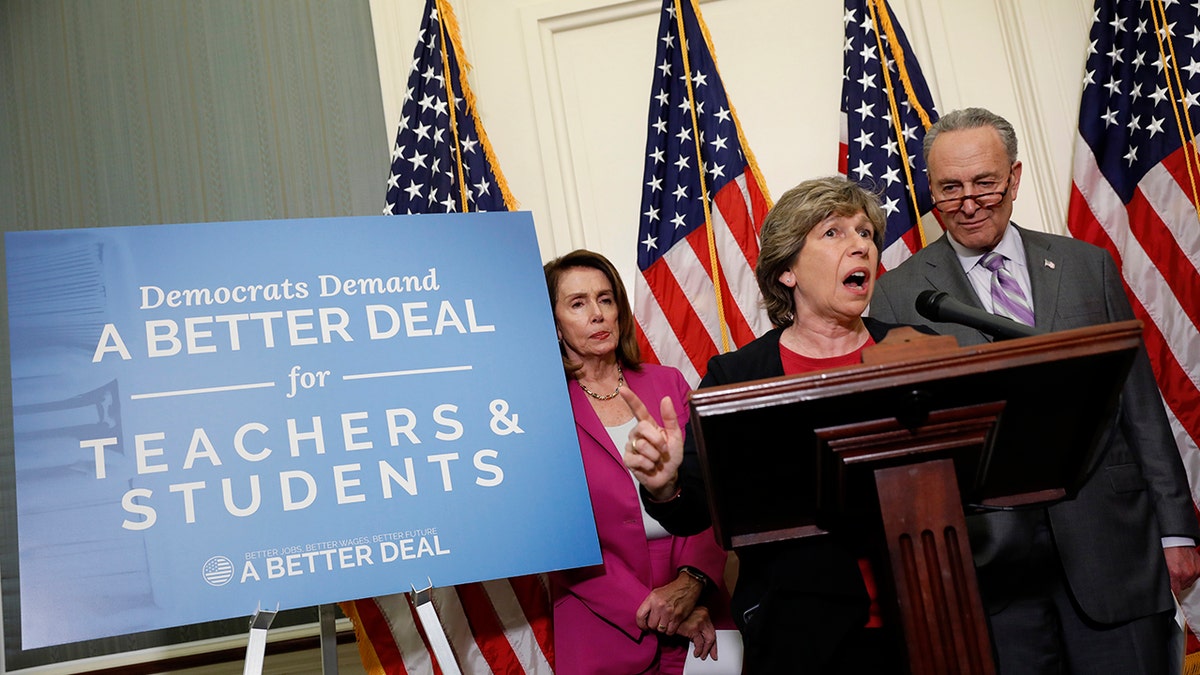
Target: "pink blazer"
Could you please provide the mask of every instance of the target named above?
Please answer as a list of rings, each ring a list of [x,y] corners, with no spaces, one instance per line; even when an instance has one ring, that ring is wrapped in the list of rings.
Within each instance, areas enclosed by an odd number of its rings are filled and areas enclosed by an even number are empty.
[[[659,643],[655,634],[644,634],[636,625],[636,611],[652,589],[649,554],[641,513],[638,492],[622,459],[623,448],[616,448],[581,388],[572,382],[568,386],[603,559],[603,565],[564,571],[553,574],[555,598],[554,616],[557,670],[560,674],[592,671],[602,663],[604,672],[623,673],[641,672],[653,661]],[[660,423],[659,402],[665,395],[673,398],[681,424],[686,423],[689,412],[686,397],[690,388],[676,369],[645,363],[642,372],[624,372],[626,381]],[[675,566],[691,565],[703,571],[709,578],[721,583],[727,555],[717,544],[710,529],[692,537],[673,537],[672,562]],[[732,626],[726,615],[721,627]],[[715,613],[723,611],[720,605],[712,608]]]

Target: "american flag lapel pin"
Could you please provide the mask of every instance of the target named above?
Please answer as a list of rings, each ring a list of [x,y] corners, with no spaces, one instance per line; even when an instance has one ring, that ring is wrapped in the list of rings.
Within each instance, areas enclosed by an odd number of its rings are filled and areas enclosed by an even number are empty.
[[[1048,259],[1044,259],[1044,266],[1050,269],[1055,269],[1055,263],[1052,261]]]

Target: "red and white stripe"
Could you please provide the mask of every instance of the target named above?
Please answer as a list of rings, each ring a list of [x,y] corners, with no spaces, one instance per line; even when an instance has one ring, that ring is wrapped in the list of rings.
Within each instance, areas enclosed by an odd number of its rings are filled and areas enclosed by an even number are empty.
[[[1143,337],[1176,442],[1186,470],[1194,502],[1200,503],[1200,226],[1191,194],[1192,179],[1187,175],[1185,156],[1188,146],[1176,151],[1144,176],[1127,207],[1098,169],[1094,154],[1082,137],[1076,138],[1074,181],[1067,220],[1072,235],[1107,249],[1118,263],[1136,317],[1144,323]],[[1195,585],[1179,597],[1186,617],[1194,633],[1200,629],[1200,593]]]
[[[544,574],[433,589],[432,598],[442,628],[463,673],[486,675],[551,675],[554,671],[552,612],[548,582]],[[343,603],[343,611],[352,618],[359,635],[358,642],[364,666],[371,675],[440,675],[442,670],[432,655],[429,638],[421,628],[413,602],[408,594],[396,594]]]
[[[699,227],[685,239],[686,246],[679,242],[635,279],[634,302],[643,360],[678,368],[693,387],[699,383],[709,358],[724,351],[707,231]],[[728,350],[736,349],[770,329],[770,323],[762,306],[754,271],[759,249],[758,234],[767,211],[767,200],[750,167],[746,167],[742,174],[716,194],[711,210],[720,277],[722,307],[729,340]]]
[[[1135,315],[1145,324],[1144,339],[1192,489],[1193,501],[1200,500],[1200,314],[1200,234],[1195,207],[1190,197],[1190,186],[1181,149],[1145,175],[1127,207],[1100,172],[1089,147],[1080,136],[1076,143],[1073,186],[1068,221],[1072,235],[1107,249],[1118,263]]]

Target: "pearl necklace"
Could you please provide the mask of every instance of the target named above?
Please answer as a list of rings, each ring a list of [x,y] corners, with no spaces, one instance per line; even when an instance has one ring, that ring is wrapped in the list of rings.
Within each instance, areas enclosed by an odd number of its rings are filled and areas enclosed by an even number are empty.
[[[618,381],[616,389],[611,394],[603,395],[597,394],[586,387],[581,381],[577,381],[582,390],[590,397],[597,400],[602,401],[610,400],[616,397],[619,393],[620,388],[625,384],[622,372],[618,364]]]

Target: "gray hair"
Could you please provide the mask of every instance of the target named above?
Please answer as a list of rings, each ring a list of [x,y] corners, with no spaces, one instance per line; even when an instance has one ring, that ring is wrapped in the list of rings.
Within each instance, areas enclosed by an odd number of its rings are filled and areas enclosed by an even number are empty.
[[[923,143],[923,154],[927,164],[932,146],[938,135],[943,132],[989,127],[996,130],[1005,148],[1010,164],[1017,162],[1018,147],[1016,134],[1011,124],[1004,118],[983,108],[966,108],[953,111],[943,116],[927,130]]]

